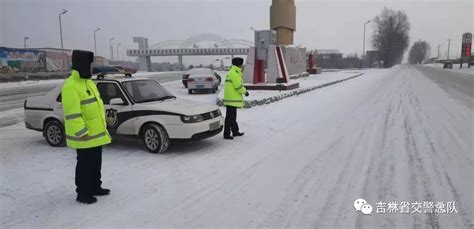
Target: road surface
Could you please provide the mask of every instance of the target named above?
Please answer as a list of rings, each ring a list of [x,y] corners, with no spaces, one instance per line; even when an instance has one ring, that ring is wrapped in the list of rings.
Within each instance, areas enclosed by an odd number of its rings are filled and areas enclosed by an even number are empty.
[[[73,227],[196,227],[335,228],[473,228],[474,202],[473,108],[464,102],[473,100],[472,94],[450,90],[449,81],[437,80],[429,75],[438,74],[438,79],[445,77],[445,72],[409,66],[398,66],[391,69],[365,71],[363,76],[272,104],[239,111],[238,120],[245,136],[227,142],[219,136],[202,141],[173,143],[167,154],[153,155],[138,149],[134,141],[121,138],[104,150],[102,173],[104,187],[111,188],[112,195],[100,198],[97,204],[86,206],[75,203],[74,182],[75,153],[71,149],[48,147],[39,133],[26,130],[19,124],[0,129],[0,142],[2,149],[0,156],[0,227],[46,227],[50,228]],[[455,210],[450,213],[376,213],[376,202],[398,202],[455,202]],[[357,198],[365,198],[375,211],[370,216],[355,211],[353,204]],[[466,79],[465,84],[472,84],[472,79]]]

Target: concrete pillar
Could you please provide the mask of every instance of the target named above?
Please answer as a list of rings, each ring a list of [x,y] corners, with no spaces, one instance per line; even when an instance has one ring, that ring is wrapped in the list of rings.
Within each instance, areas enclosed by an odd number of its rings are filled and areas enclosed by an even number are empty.
[[[145,70],[149,72],[151,72],[152,71],[151,66],[151,60],[150,56],[140,56],[139,58],[138,56],[139,65],[139,69],[141,70]],[[148,49],[148,39],[144,37],[133,37],[133,42],[137,43],[139,49]],[[114,49],[111,49],[111,53],[112,51]]]
[[[183,56],[182,55],[178,55],[178,59],[179,69],[181,71],[183,71]]]
[[[150,56],[146,56],[145,58],[146,60],[146,64],[147,70],[148,72],[152,72],[151,63],[151,58]]]
[[[294,43],[293,38],[293,34],[296,29],[296,8],[294,0],[272,0],[272,4],[270,8],[270,28],[276,31],[276,45],[291,45]]]

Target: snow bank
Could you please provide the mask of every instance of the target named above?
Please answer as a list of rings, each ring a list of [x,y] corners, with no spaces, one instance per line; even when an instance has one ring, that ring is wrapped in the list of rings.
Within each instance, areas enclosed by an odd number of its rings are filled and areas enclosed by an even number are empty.
[[[323,74],[315,75],[310,75],[310,76],[291,81],[292,82],[298,82],[300,86],[299,88],[293,90],[283,91],[254,90],[249,90],[250,96],[245,98],[244,97],[245,103],[244,108],[250,108],[256,106],[273,103],[290,97],[302,94],[321,88],[342,82],[351,79],[355,78],[364,74],[365,73],[353,72],[324,72]],[[223,100],[224,94],[221,90],[217,99],[217,105],[223,106]]]

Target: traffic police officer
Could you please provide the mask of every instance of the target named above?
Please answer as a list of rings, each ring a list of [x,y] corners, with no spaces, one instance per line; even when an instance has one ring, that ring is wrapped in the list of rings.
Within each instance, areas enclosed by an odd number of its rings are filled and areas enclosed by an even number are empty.
[[[242,73],[242,67],[244,60],[241,58],[232,58],[232,66],[229,71],[226,77],[224,91],[224,104],[226,107],[226,114],[224,128],[224,139],[232,140],[234,136],[235,137],[244,135],[244,133],[239,132],[239,127],[236,120],[237,116],[237,108],[242,108],[244,105],[243,95],[248,96],[249,94],[243,84]]]
[[[94,53],[88,51],[74,50],[72,54],[72,69],[71,74],[62,87],[61,95],[64,114],[66,139],[68,147],[76,149],[77,157],[77,161],[75,175],[75,182],[78,202],[90,204],[98,201],[94,196],[108,195],[110,190],[101,188],[102,146],[111,143],[111,138],[106,128],[106,123],[104,106],[98,90],[95,84],[91,79],[91,65],[94,59]]]

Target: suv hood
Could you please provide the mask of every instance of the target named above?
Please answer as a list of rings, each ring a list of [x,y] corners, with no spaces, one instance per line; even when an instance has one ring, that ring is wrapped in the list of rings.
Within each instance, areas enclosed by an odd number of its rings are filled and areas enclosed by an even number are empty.
[[[192,100],[182,99],[177,98],[175,99],[171,99],[163,101],[156,101],[145,103],[136,103],[134,106],[134,110],[150,110],[161,111],[180,114],[183,115],[189,115],[187,116],[193,115],[202,114],[214,111],[219,108],[215,105],[198,102]]]

